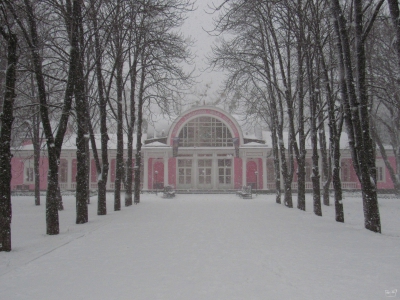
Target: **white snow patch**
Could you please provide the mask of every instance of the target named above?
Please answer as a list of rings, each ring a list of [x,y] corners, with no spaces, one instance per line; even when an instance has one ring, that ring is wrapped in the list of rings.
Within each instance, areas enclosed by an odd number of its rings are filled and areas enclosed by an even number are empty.
[[[34,197],[13,197],[13,216],[12,231],[13,249],[10,253],[0,252],[0,281],[1,299],[100,299],[133,299],[137,300],[160,299],[188,300],[219,299],[225,300],[262,299],[335,299],[385,299],[385,290],[399,289],[400,267],[400,257],[397,252],[400,247],[400,202],[398,198],[379,199],[383,234],[375,234],[363,228],[362,200],[359,194],[347,196],[344,202],[345,224],[334,222],[334,206],[323,206],[323,217],[313,216],[312,194],[307,194],[306,212],[288,208],[275,203],[275,195],[259,195],[251,200],[244,200],[232,195],[178,195],[173,199],[164,199],[153,194],[142,194],[140,204],[123,208],[118,213],[113,210],[113,196],[110,192],[107,196],[108,215],[97,217],[97,204],[89,204],[89,224],[75,225],[75,197],[63,196],[65,210],[60,212],[60,234],[55,236],[45,236],[45,205],[34,206]]]

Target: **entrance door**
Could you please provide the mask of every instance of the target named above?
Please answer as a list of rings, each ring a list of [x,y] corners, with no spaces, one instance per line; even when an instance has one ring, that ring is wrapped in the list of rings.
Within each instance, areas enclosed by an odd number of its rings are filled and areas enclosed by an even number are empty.
[[[230,159],[218,159],[218,187],[221,189],[228,189],[233,188],[232,171],[232,160]]]
[[[178,159],[178,188],[183,189],[188,189],[192,188],[192,159]]]
[[[248,161],[247,164],[247,172],[246,176],[247,180],[247,186],[250,185],[252,186],[252,189],[258,189],[257,184],[257,180],[258,176],[256,172],[257,172],[257,165],[255,161]]]
[[[199,189],[211,189],[212,187],[212,160],[210,159],[199,159],[198,162],[198,185]]]

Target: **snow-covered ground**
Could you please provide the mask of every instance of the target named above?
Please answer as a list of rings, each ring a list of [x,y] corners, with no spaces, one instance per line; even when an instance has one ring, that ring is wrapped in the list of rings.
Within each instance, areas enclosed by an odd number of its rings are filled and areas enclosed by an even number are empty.
[[[35,207],[33,197],[13,196],[12,253],[0,253],[0,299],[78,299],[191,300],[198,299],[205,300],[222,299],[226,300],[279,299],[388,299],[385,291],[399,290],[395,298],[400,296],[400,199],[392,197],[380,198],[380,206],[383,234],[375,234],[364,229],[361,199],[359,195],[346,195],[344,202],[346,224],[340,224],[334,221],[334,206],[323,207],[323,217],[317,217],[312,212],[311,195],[308,195],[307,212],[287,208],[274,202],[274,195],[259,195],[252,199],[244,200],[232,195],[177,195],[175,199],[164,199],[153,194],[144,194],[139,205],[124,207],[118,212],[113,212],[113,196],[108,194],[108,216],[96,216],[96,197],[91,198],[92,202],[89,206],[89,224],[75,225],[75,199],[71,196],[64,196],[65,211],[60,212],[60,235],[48,237],[45,233],[45,205]]]

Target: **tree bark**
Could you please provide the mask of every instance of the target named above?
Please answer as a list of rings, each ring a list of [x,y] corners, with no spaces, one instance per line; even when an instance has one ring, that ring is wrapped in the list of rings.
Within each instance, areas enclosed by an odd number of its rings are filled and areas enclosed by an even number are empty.
[[[13,33],[6,33],[1,26],[0,28],[0,32],[7,42],[7,65],[4,97],[3,104],[3,108],[0,117],[1,122],[0,133],[0,251],[11,251],[11,225],[12,215],[11,192],[11,180],[12,176],[11,171],[11,162],[12,156],[10,147],[11,145],[11,134],[14,117],[13,116],[13,109],[14,101],[16,97],[15,88],[17,77],[16,73],[18,60],[18,56],[17,52],[18,42],[17,36]]]
[[[102,58],[99,31],[97,20],[97,13],[94,6],[94,1],[92,1],[92,18],[95,43],[95,66],[99,100],[100,123],[101,145],[101,167],[99,160],[96,163],[98,173],[98,200],[97,215],[107,215],[106,198],[106,188],[109,166],[107,145],[109,139],[107,127],[107,99],[104,94],[104,89],[102,73]]]
[[[321,55],[323,68],[323,72],[326,83],[326,88],[328,92],[328,106],[329,122],[330,136],[331,154],[333,161],[332,179],[333,183],[335,202],[335,218],[337,222],[344,222],[343,200],[341,182],[340,174],[341,164],[340,155],[341,157],[340,148],[340,138],[343,125],[343,119],[346,120],[346,116],[340,118],[341,122],[337,125],[335,113],[335,99],[333,98],[331,86],[329,84],[328,72],[325,60]],[[340,36],[338,35],[339,29],[337,20],[334,20],[333,23],[336,34],[336,47],[338,59],[338,68],[339,86],[342,97],[347,97],[347,88],[345,78],[345,72],[343,62],[343,53],[340,41]],[[347,104],[345,107],[342,100],[342,108],[346,110]]]
[[[312,150],[312,173],[311,177],[313,188],[313,207],[314,213],[318,216],[322,216],[321,204],[320,193],[320,183],[319,166],[318,143],[317,129],[318,111],[317,112],[318,102],[317,104],[318,99],[315,91],[314,76],[314,68],[313,59],[311,58],[310,51],[307,51],[306,58],[307,72],[309,92],[310,116],[310,130]]]
[[[146,63],[144,58],[145,54],[142,52],[141,65],[141,71],[139,91],[138,101],[137,116],[137,136],[135,162],[135,169],[134,167],[135,174],[134,183],[135,181],[134,190],[134,203],[136,204],[140,203],[141,179],[141,169],[142,165],[141,161],[142,157],[141,154],[142,140],[141,142],[142,136],[143,112],[144,96],[144,88],[146,76]]]
[[[77,149],[77,160],[76,211],[76,224],[82,224],[88,222],[88,209],[87,205],[88,199],[88,189],[87,142],[89,137],[87,120],[89,116],[87,109],[85,93],[84,64],[84,50],[82,24],[81,0],[73,0],[73,21],[76,25],[78,38],[76,42],[77,52],[77,63],[75,81],[75,87],[74,92],[76,105],[77,123],[77,137],[76,141]]]
[[[333,17],[338,21],[338,35],[340,40],[343,53],[343,64],[345,68],[347,95],[342,94],[343,105],[347,111],[351,116],[351,121],[353,126],[349,126],[350,122],[350,116],[346,116],[346,124],[350,142],[354,142],[355,145],[349,144],[353,159],[353,165],[361,184],[363,199],[364,221],[365,228],[375,232],[381,232],[381,227],[376,187],[376,178],[375,157],[370,134],[368,104],[366,93],[365,72],[365,51],[364,47],[365,39],[363,27],[363,10],[362,1],[358,0],[354,0],[355,39],[356,57],[356,64],[355,68],[357,85],[357,90],[354,85],[350,46],[350,42],[348,34],[346,21],[338,0],[331,0]]]
[[[121,49],[119,49],[117,55],[116,81],[117,87],[117,142],[116,165],[115,190],[114,191],[114,210],[117,211],[121,210],[121,186],[124,172],[123,151],[123,121],[122,102],[123,82],[122,78],[123,66]]]
[[[393,25],[395,30],[396,36],[395,44],[394,44],[397,57],[398,68],[400,69],[400,15],[399,4],[398,0],[387,0],[391,17]]]
[[[302,0],[298,0],[297,3],[298,27],[297,46],[297,57],[298,79],[297,83],[298,91],[298,99],[297,103],[298,107],[298,126],[299,146],[299,150],[296,154],[297,164],[297,189],[298,199],[297,208],[304,211],[306,210],[305,192],[306,172],[305,168],[306,160],[306,155],[305,142],[306,136],[304,130],[304,122],[305,124],[304,115],[304,75],[303,66],[304,62],[303,57],[303,44],[305,41],[304,28],[303,11],[303,7]]]
[[[128,130],[128,149],[127,153],[126,174],[126,180],[127,182],[125,192],[125,206],[129,206],[132,205],[132,181],[133,183],[132,176],[134,171],[133,164],[133,137],[135,122],[135,97],[137,77],[137,62],[138,64],[137,57],[138,53],[137,52],[132,55],[134,55],[134,59],[131,65],[130,70],[130,83],[131,87],[130,102],[130,108]]]

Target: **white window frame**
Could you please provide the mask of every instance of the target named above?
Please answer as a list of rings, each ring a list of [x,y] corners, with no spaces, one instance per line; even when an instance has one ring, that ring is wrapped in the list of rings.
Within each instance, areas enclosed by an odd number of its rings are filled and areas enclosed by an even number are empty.
[[[376,172],[377,182],[386,182],[386,168],[385,164],[383,160],[377,160],[376,163]]]
[[[29,184],[34,183],[35,178],[34,169],[34,164],[33,160],[26,160],[24,163],[24,182],[25,184]]]

